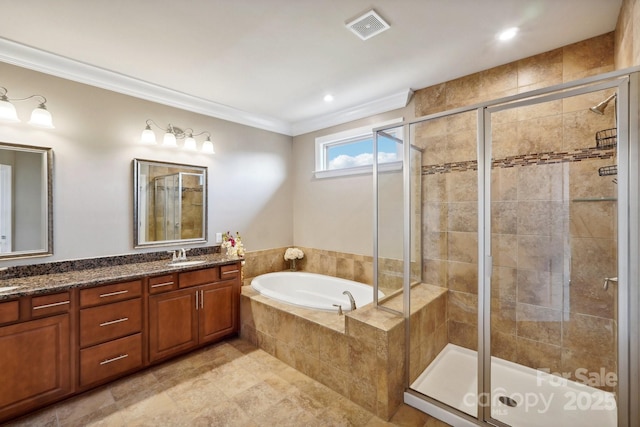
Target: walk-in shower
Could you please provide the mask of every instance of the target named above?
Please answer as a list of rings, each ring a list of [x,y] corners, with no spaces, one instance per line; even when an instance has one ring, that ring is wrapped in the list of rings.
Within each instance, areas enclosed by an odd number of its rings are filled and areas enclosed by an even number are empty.
[[[628,380],[637,375],[637,348],[638,174],[638,73],[616,73],[431,115],[376,131],[375,141],[395,135],[405,157],[401,174],[374,169],[375,234],[374,249],[374,287],[390,295],[401,293],[406,324],[406,385],[405,402],[455,425],[630,427],[638,418],[629,396],[638,397],[637,385]],[[446,319],[439,318],[428,308],[414,306],[411,289],[420,283],[446,290]],[[377,306],[389,311],[382,299]]]

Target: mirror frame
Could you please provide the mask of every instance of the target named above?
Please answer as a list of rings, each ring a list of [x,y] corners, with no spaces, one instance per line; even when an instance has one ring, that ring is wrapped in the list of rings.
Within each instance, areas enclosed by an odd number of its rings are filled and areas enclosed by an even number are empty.
[[[43,171],[45,175],[42,180],[47,183],[43,186],[45,194],[41,195],[46,202],[45,217],[43,223],[46,224],[46,229],[43,233],[44,241],[43,247],[32,250],[16,251],[3,254],[0,254],[0,260],[50,256],[53,255],[53,154],[52,148],[10,143],[4,142],[0,142],[0,149],[4,149],[25,152],[39,153],[44,155],[44,164]]]
[[[150,160],[134,158],[133,163],[133,219],[134,241],[134,248],[156,247],[161,246],[168,246],[182,244],[191,244],[206,243],[208,234],[208,168],[205,166],[201,166]],[[140,241],[140,229],[139,225],[140,215],[140,199],[141,195],[140,190],[140,177],[141,167],[145,165],[152,166],[161,166],[179,168],[189,168],[191,173],[193,170],[202,172],[203,176],[203,234],[201,238],[167,240],[155,241]]]

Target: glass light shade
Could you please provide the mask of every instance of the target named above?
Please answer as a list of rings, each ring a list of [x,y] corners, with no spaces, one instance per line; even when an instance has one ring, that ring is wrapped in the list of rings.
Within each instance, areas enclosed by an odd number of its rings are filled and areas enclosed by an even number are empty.
[[[202,147],[202,152],[204,153],[211,154],[215,154],[214,147],[212,142],[209,137],[207,140],[203,142]]]
[[[163,146],[172,147],[177,147],[177,143],[176,136],[172,133],[167,131],[164,135],[163,142]]]
[[[197,145],[196,140],[191,136],[187,136],[184,143],[184,149],[193,151],[197,149]]]
[[[28,123],[35,126],[53,129],[54,127],[52,121],[52,117],[50,113],[46,108],[44,104],[42,104],[32,111],[30,120]]]
[[[18,122],[20,121],[17,114],[15,107],[11,102],[5,99],[0,99],[0,120],[8,121],[13,122]]]
[[[144,144],[157,144],[156,136],[154,132],[151,130],[149,126],[147,126],[143,131],[141,135],[140,142]]]

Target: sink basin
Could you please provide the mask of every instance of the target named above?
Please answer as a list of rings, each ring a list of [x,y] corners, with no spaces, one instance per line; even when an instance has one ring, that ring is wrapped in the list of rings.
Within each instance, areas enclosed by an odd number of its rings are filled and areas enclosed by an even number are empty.
[[[18,288],[18,286],[3,286],[5,287],[0,286],[0,293],[10,291]]]
[[[205,262],[207,261],[201,260],[194,260],[190,261],[183,261],[171,262],[167,265],[176,267],[183,266],[187,266],[200,264]]]

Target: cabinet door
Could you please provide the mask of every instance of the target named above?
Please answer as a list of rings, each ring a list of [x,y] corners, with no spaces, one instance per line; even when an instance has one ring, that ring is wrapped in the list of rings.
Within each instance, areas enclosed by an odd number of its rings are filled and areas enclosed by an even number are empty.
[[[2,372],[0,383],[0,420],[16,415],[30,408],[37,407],[54,400],[71,392],[70,367],[70,346],[69,315],[65,314],[17,324],[0,328],[0,368]]]
[[[195,289],[187,289],[149,296],[149,357],[152,362],[194,347],[198,344],[197,311],[196,304],[200,303],[197,299]]]
[[[199,312],[199,334],[201,343],[212,341],[230,334],[236,331],[236,320],[234,298],[234,286],[235,281],[228,281],[215,284],[207,285],[200,287],[202,303]]]

